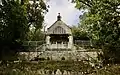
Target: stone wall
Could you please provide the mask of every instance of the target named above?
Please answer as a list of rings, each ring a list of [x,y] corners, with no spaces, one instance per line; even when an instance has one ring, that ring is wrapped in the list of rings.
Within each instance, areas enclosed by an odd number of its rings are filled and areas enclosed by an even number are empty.
[[[96,59],[97,55],[97,51],[87,51],[83,50],[85,51],[80,50],[76,50],[74,51],[49,51],[35,52],[22,52],[18,53],[22,56],[22,58],[29,60],[32,60],[36,57],[38,56],[40,58],[45,58],[45,59],[49,58],[51,60],[61,60],[64,56],[65,60],[68,60],[76,60],[74,61],[79,60],[86,60],[90,59],[88,60]]]

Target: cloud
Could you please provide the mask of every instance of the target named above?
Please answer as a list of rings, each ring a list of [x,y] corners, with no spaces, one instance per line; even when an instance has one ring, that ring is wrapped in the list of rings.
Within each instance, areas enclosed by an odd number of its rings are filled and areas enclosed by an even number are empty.
[[[77,25],[78,22],[79,24],[79,15],[83,13],[82,12],[75,8],[75,4],[74,4],[67,0],[50,0],[48,3],[49,7],[50,5],[49,11],[45,16],[45,22],[47,25],[47,27],[51,26],[57,19],[58,12],[59,13],[60,13],[62,17],[62,22],[63,20],[66,24],[71,26],[72,25]]]

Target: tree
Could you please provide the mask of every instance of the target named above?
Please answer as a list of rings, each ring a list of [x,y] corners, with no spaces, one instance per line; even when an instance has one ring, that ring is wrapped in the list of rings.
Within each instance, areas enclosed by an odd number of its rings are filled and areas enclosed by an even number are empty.
[[[43,31],[40,30],[42,29],[38,29],[36,32],[34,28],[33,28],[28,32],[28,36],[26,40],[31,41],[44,41],[45,35]]]
[[[80,9],[87,9],[88,11],[86,15],[86,17],[82,22],[82,24],[86,25],[89,33],[89,36],[94,45],[101,47],[103,50],[104,55],[106,60],[108,59],[112,59],[117,60],[120,55],[120,54],[118,54],[120,51],[119,44],[120,46],[120,28],[119,24],[120,20],[120,1],[118,0],[75,0],[76,4],[77,4],[76,7]]]
[[[0,4],[0,44],[1,48],[0,53],[0,59],[5,59],[6,56],[8,55],[9,58],[10,53],[11,55],[16,54],[17,50],[21,48],[22,47],[21,45],[23,41],[27,38],[27,35],[31,27],[31,26],[35,28],[36,29],[35,32],[38,31],[36,30],[42,28],[42,24],[44,20],[44,18],[43,13],[47,10],[46,7],[45,3],[41,0],[40,1],[39,3],[36,3],[36,0],[34,0],[34,3],[32,4],[30,4],[28,0],[2,0]],[[6,61],[7,59],[8,58],[6,58]],[[12,59],[10,58],[9,59]]]
[[[21,42],[24,38],[26,32],[27,32],[26,28],[27,22],[27,16],[26,18],[27,12],[25,10],[24,5],[21,5],[19,1],[2,0],[2,4],[0,6],[0,43],[1,47],[0,54],[0,59],[4,59],[4,55],[7,56],[5,55],[10,55],[11,51],[12,53],[14,49],[18,48]],[[16,52],[15,50],[14,52]]]
[[[28,29],[30,29],[30,30],[26,35],[25,41],[42,41],[44,37],[44,35],[42,31],[41,32],[41,28],[43,27],[44,20],[44,16],[46,12],[47,14],[48,10],[47,8],[50,6],[46,7],[48,6],[44,3],[44,0],[38,0],[40,1],[36,0],[33,0],[31,1],[28,3],[27,3],[26,7],[27,5],[27,15],[28,25]],[[24,1],[23,4],[25,4]]]
[[[74,40],[89,40],[88,35],[87,37],[87,32],[82,26],[78,26],[77,28],[77,26],[73,26],[72,28],[72,32]]]
[[[38,0],[40,1],[36,0],[34,0],[30,2],[27,4],[27,15],[28,23],[28,27],[32,27],[30,26],[35,27],[35,32],[37,29],[41,29],[43,24],[44,19],[44,15],[47,11],[48,13],[48,10],[46,6],[46,5],[43,0]]]

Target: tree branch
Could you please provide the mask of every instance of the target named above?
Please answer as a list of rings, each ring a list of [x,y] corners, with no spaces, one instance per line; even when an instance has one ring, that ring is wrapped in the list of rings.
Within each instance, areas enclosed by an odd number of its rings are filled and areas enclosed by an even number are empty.
[[[84,4],[89,7],[91,7],[91,5],[87,4],[85,1],[79,0],[78,1]]]

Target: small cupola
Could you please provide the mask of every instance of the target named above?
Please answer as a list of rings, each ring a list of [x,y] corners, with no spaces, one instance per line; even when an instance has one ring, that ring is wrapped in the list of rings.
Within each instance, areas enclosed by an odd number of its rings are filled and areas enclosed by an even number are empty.
[[[60,13],[58,13],[57,20],[58,21],[62,20],[61,19]]]

